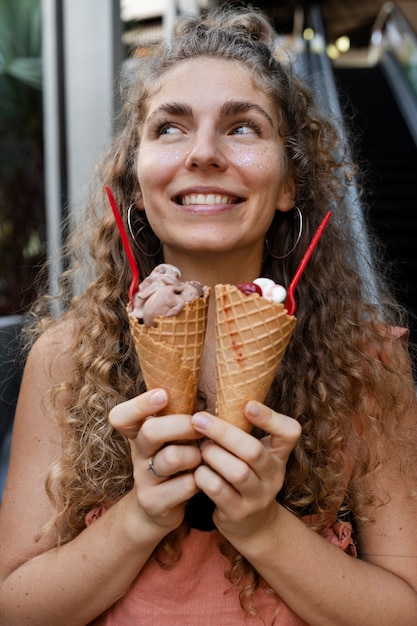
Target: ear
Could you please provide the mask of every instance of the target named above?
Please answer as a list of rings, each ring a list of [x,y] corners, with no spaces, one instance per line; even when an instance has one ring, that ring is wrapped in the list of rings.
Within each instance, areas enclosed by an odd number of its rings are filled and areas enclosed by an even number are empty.
[[[138,192],[136,194],[135,201],[135,205],[138,210],[143,211],[145,210],[142,193],[139,189]]]
[[[295,200],[296,190],[295,183],[292,177],[288,177],[283,183],[278,196],[276,206],[276,210],[283,212],[287,212],[293,209],[295,205]]]

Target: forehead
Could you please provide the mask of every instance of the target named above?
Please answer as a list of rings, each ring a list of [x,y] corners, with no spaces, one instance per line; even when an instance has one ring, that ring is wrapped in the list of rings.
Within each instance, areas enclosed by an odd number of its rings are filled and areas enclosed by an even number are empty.
[[[211,108],[222,103],[227,100],[247,100],[263,106],[270,114],[274,113],[275,107],[271,99],[259,85],[253,73],[243,64],[237,60],[211,57],[200,57],[193,59],[184,60],[167,70],[160,78],[159,87],[148,99],[147,113],[149,114],[163,104],[170,101],[186,101],[194,108]]]

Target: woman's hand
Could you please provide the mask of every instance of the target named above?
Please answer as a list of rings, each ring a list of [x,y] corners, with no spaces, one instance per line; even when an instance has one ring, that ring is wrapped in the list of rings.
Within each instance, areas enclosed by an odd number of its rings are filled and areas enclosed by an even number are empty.
[[[155,417],[155,414],[168,404],[168,396],[164,389],[155,389],[144,393],[117,406],[110,412],[109,421],[115,429],[129,438],[133,466],[135,503],[140,516],[153,526],[164,536],[181,524],[184,516],[185,502],[198,491],[192,471],[201,463],[201,452],[195,442],[200,436],[191,425],[191,416],[182,414]]]
[[[270,435],[260,440],[221,419],[205,413],[196,413],[191,420],[195,429],[207,438],[201,448],[204,463],[196,469],[194,474],[197,486],[215,502],[216,508],[213,518],[217,527],[231,542],[238,541],[239,543],[247,537],[266,532],[276,523],[280,511],[275,497],[281,489],[284,481],[287,461],[301,433],[301,427],[294,419],[278,413],[260,403],[252,401],[246,405],[245,415],[249,421]]]

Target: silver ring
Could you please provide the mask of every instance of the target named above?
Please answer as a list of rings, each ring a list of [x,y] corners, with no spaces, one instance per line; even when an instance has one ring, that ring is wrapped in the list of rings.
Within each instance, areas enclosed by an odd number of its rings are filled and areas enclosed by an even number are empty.
[[[153,473],[155,477],[160,478],[166,478],[166,476],[161,475],[156,469],[154,465],[154,457],[153,457],[149,459],[147,469]]]

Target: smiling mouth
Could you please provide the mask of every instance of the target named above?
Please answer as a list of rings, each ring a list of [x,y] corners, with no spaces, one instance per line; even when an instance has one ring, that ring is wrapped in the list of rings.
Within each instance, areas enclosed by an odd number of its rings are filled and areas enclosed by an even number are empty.
[[[192,205],[216,205],[235,204],[243,200],[237,197],[217,194],[187,194],[189,195],[180,196],[176,198],[176,202],[181,205],[185,206]]]

